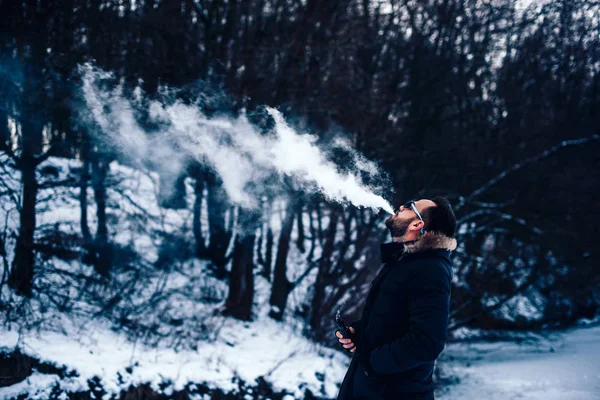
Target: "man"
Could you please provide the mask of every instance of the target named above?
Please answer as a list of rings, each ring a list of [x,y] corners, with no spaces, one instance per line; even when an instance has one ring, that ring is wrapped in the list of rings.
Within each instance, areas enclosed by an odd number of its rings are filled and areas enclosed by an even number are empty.
[[[381,245],[382,268],[372,283],[360,321],[350,324],[351,337],[345,340],[337,330],[336,334],[342,346],[354,354],[338,395],[338,400],[379,399],[410,400],[434,400],[432,375],[435,361],[445,346],[449,309],[451,283],[453,275],[450,252],[456,249],[456,220],[449,202],[443,196],[404,203],[386,222],[394,241]]]

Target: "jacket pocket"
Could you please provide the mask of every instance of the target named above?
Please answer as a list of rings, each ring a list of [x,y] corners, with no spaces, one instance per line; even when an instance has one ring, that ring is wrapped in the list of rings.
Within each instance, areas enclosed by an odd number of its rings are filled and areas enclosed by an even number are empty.
[[[384,400],[384,393],[386,386],[385,381],[378,377],[371,374],[366,374],[365,369],[361,362],[359,362],[353,380],[353,399],[370,400]]]

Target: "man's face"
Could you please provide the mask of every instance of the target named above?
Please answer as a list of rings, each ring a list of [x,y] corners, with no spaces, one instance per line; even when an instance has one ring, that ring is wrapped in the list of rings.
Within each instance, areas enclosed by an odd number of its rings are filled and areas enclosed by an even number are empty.
[[[386,220],[386,225],[393,237],[401,237],[410,231],[417,231],[420,229],[417,225],[420,220],[417,215],[411,207],[400,206],[394,214]],[[426,199],[422,199],[415,202],[415,206],[421,215],[424,209],[437,205],[433,201]]]

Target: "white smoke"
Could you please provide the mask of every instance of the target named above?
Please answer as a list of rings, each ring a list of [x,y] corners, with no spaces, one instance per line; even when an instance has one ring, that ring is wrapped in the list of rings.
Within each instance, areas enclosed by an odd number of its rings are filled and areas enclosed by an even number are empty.
[[[166,104],[158,101],[147,102],[149,120],[160,127],[158,132],[146,133],[136,119],[136,113],[143,103],[143,94],[137,89],[133,100],[127,99],[119,88],[108,90],[102,88],[102,82],[113,77],[87,64],[80,68],[83,80],[82,92],[90,116],[100,130],[99,135],[108,145],[120,148],[121,152],[135,162],[141,163],[150,160],[175,178],[184,164],[185,159],[191,157],[212,168],[222,180],[224,188],[232,202],[243,207],[255,207],[260,197],[256,190],[275,178],[282,182],[284,177],[290,177],[295,186],[306,191],[317,191],[331,201],[393,212],[389,203],[364,184],[361,178],[366,176],[378,181],[383,176],[377,166],[352,149],[349,142],[338,139],[334,145],[351,154],[352,173],[342,173],[317,145],[317,137],[297,132],[287,124],[280,112],[272,108],[266,108],[275,123],[273,134],[265,135],[249,122],[245,115],[235,118],[207,118],[196,104],[185,104],[176,100]]]
[[[320,149],[314,145],[316,138],[308,135],[299,135],[292,128],[288,126],[279,112],[269,107],[269,114],[274,118],[276,125],[277,140],[272,149],[273,165],[277,171],[285,174],[292,175],[298,179],[308,182],[314,182],[326,198],[335,201],[348,201],[356,206],[363,206],[375,209],[381,208],[393,214],[392,206],[380,196],[373,193],[361,183],[358,174],[340,174],[333,163],[326,159]],[[365,162],[362,157],[355,155],[354,159],[361,162],[355,162],[356,172],[361,172],[373,173],[373,164]]]

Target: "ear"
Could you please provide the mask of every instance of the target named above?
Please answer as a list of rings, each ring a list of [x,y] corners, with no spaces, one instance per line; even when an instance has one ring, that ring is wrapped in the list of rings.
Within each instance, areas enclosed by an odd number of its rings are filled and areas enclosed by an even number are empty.
[[[417,219],[416,221],[411,224],[411,229],[416,231],[419,230],[424,227],[425,224],[424,223],[422,220]]]

